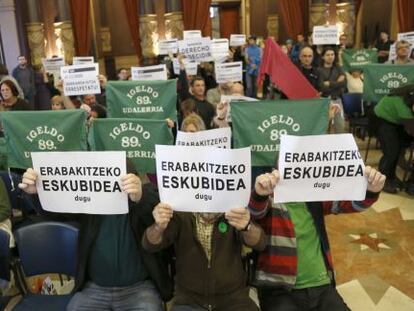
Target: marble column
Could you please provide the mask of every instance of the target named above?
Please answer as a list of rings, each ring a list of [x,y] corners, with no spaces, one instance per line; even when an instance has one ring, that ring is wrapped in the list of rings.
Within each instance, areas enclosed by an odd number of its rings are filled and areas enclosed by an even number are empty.
[[[309,15],[309,29],[312,30],[314,26],[324,25],[328,23],[329,19],[329,5],[326,0],[312,0],[309,9],[310,10]]]
[[[275,0],[268,0],[268,4],[267,27],[267,36],[269,37],[271,36],[275,38],[275,41],[278,41],[279,37],[279,16],[277,13],[277,5]]]
[[[4,53],[4,61],[10,73],[17,64],[17,57],[21,52],[19,44],[19,39],[17,27],[16,22],[16,14],[14,2],[13,0],[4,0],[0,2],[0,29],[2,30],[1,34],[3,46],[2,46]],[[8,31],[3,31],[6,29]]]
[[[156,46],[158,39],[158,27],[157,16],[155,13],[155,8],[153,0],[140,0],[139,21],[139,29],[141,45],[142,53],[145,63],[150,59],[156,57]]]
[[[165,22],[165,35],[166,39],[177,38],[182,40],[183,32],[184,28],[183,21],[182,9],[180,0],[165,0],[165,9],[166,13],[164,14]]]
[[[28,20],[26,24],[26,29],[29,48],[30,52],[31,64],[34,66],[42,64],[42,60],[45,56],[44,26],[40,19],[38,3],[36,0],[26,0],[27,9],[28,13]]]
[[[356,22],[355,9],[355,5],[353,0],[349,0],[345,1],[338,1],[336,5],[336,23],[340,29],[340,33],[343,33],[347,35],[347,45],[352,45],[355,41],[355,28]]]
[[[101,24],[100,22],[100,39],[101,43],[102,51],[105,54],[110,54],[112,51],[111,34],[108,22],[108,17],[107,10],[106,1],[102,1],[99,7]]]
[[[56,0],[58,9],[58,21],[54,24],[55,28],[56,40],[58,49],[60,49],[59,53],[63,55],[65,60],[65,64],[71,64],[73,60],[73,56],[75,55],[74,38],[71,19],[69,4],[68,0]]]

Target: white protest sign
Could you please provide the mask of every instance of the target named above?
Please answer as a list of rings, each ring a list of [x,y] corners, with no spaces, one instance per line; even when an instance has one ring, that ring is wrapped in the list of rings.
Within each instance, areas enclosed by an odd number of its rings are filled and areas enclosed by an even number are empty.
[[[36,184],[38,195],[43,208],[48,211],[63,213],[108,214],[123,214],[128,213],[128,201],[127,194],[121,190],[121,176],[126,174],[126,153],[123,151],[107,151],[103,152],[31,152],[34,170],[38,173],[38,178]]]
[[[246,35],[242,34],[231,34],[230,37],[230,46],[242,46],[246,44]]]
[[[223,62],[228,58],[229,54],[229,40],[227,39],[215,39],[211,40],[211,50],[212,56],[215,62]]]
[[[43,66],[45,71],[54,75],[58,77],[60,73],[60,68],[64,66],[65,65],[64,60],[62,57],[56,57],[54,58],[43,58],[42,61]]]
[[[183,32],[183,38],[184,40],[188,39],[197,38],[201,38],[202,36],[201,30],[188,30]]]
[[[184,59],[184,65],[186,72],[187,75],[197,75],[197,68],[199,63],[197,62],[188,61],[187,59]],[[180,67],[179,62],[177,58],[174,58],[173,61],[173,69],[175,74],[178,75],[180,72]]]
[[[167,55],[170,53],[177,53],[178,49],[178,39],[171,39],[167,40],[160,40],[158,43],[158,54],[161,55]]]
[[[414,44],[414,31],[412,32],[398,33],[397,37],[397,41],[404,40],[408,42],[413,46]]]
[[[314,26],[313,29],[313,33],[312,38],[314,46],[315,45],[338,45],[339,43],[339,31],[337,26],[335,25],[332,25],[328,26]]]
[[[197,147],[156,145],[156,156],[157,178],[161,202],[168,203],[175,211],[200,212],[224,212],[235,207],[246,207],[249,201],[251,187],[251,163],[250,148],[236,149],[227,149],[212,147]]]
[[[89,64],[93,64],[94,62],[94,57],[92,56],[87,56],[83,57],[75,56],[77,57],[73,57],[73,65]]]
[[[390,47],[388,59],[390,61],[396,59],[396,44],[394,43],[390,45]]]
[[[242,63],[241,61],[239,62],[219,63],[215,63],[215,71],[216,79],[217,83],[236,82],[241,81],[243,80],[242,69]]]
[[[233,101],[258,101],[258,99],[245,96],[241,95],[221,95],[221,99],[220,102],[223,103],[223,102],[228,103],[227,108],[226,121],[228,122],[232,122],[231,115],[231,107],[230,103]]]
[[[61,77],[64,81],[64,95],[67,96],[78,95],[93,94],[97,94],[101,93],[100,85],[98,78],[99,71],[97,62],[93,64],[88,64],[67,66],[61,67]]]
[[[150,66],[142,67],[131,67],[131,79],[134,80],[146,81],[161,80],[167,80],[168,78],[167,73],[167,69],[165,64],[161,64],[159,65]]]
[[[275,189],[274,202],[298,202],[321,201],[360,200],[365,198],[367,186],[367,181],[364,173],[365,167],[352,134],[338,134],[334,135],[294,136],[282,134],[280,143],[279,164],[280,180]]]
[[[179,51],[183,55],[190,60],[195,61],[212,61],[211,48],[211,41],[209,37],[204,37],[202,38],[195,38],[182,40],[178,41]]]
[[[224,127],[226,128],[221,128],[202,131],[196,132],[195,133],[178,131],[177,133],[176,144],[178,146],[211,146],[230,149],[231,147],[231,127]]]

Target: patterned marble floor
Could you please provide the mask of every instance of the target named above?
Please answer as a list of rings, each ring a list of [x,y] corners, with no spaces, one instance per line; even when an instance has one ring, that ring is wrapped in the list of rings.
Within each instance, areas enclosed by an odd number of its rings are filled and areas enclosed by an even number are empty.
[[[382,193],[377,203],[368,212],[326,217],[326,221],[330,240],[336,274],[338,289],[350,308],[354,311],[369,311],[373,310],[384,311],[394,310],[403,311],[414,310],[414,197],[402,192],[395,195]],[[370,153],[367,163],[376,167],[382,152],[376,150]]]

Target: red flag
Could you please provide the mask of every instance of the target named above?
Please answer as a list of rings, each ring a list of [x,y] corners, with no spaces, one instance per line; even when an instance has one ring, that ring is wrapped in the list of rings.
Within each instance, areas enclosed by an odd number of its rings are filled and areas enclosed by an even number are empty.
[[[281,50],[280,46],[271,39],[269,37],[265,43],[265,47],[258,77],[258,84],[262,83],[265,74],[269,75],[272,82],[290,99],[307,99],[319,97],[319,93],[309,82],[306,78],[292,62],[285,53]]]

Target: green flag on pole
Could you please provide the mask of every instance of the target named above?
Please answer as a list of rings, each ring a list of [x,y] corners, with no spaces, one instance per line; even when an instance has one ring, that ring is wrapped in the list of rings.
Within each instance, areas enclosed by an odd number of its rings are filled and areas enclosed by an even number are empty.
[[[279,152],[280,136],[285,134],[301,136],[306,135],[313,135],[326,133],[328,126],[328,115],[329,99],[312,99],[308,100],[289,100],[271,101],[245,102],[231,102],[231,112],[233,124],[233,130],[234,148],[251,147],[253,166],[274,166],[276,162],[276,156]]]
[[[141,173],[155,173],[156,169],[155,162],[155,144],[168,145],[173,145],[173,136],[165,120],[152,120],[125,118],[114,118],[112,119],[97,119],[94,121],[89,134],[89,140],[92,151],[126,151],[127,158],[129,158],[134,165],[137,171]]]
[[[368,49],[345,49],[342,54],[343,67],[344,71],[358,70],[362,70],[365,65],[373,63],[378,63],[378,54],[376,50]]]
[[[168,80],[166,81],[108,81],[106,88],[106,93],[108,113],[108,117],[113,118],[130,118],[149,119],[162,120],[168,118],[177,121],[176,103],[177,97],[176,80]]]
[[[8,166],[18,168],[25,168],[32,167],[30,151],[82,151],[87,150],[86,127],[86,112],[81,109],[78,110],[44,111],[32,111],[28,112],[18,111],[2,112],[0,115],[2,122],[6,141]]]
[[[382,64],[372,64],[364,66],[364,80],[363,99],[367,101],[378,102],[384,96],[388,95],[391,89],[397,88],[409,84],[414,83],[414,65],[396,65],[392,64],[388,65]]]

